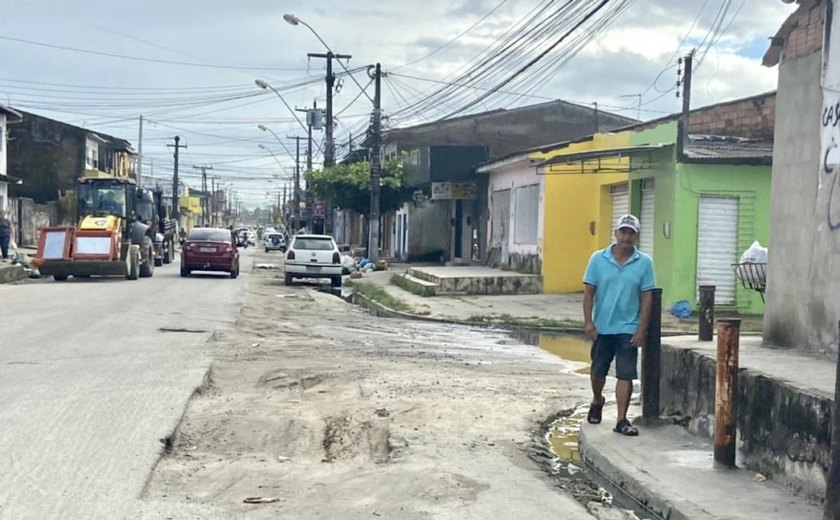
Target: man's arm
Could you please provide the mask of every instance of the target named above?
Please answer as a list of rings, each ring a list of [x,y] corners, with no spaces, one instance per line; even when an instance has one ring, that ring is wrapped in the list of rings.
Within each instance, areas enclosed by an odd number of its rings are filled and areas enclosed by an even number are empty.
[[[584,282],[584,298],[583,302],[584,322],[584,335],[594,341],[597,339],[597,331],[592,320],[592,314],[595,294],[596,290],[596,286]]]
[[[634,346],[639,347],[643,347],[645,342],[650,318],[652,295],[652,291],[648,290],[641,293],[640,298],[640,323],[638,328],[631,341]]]

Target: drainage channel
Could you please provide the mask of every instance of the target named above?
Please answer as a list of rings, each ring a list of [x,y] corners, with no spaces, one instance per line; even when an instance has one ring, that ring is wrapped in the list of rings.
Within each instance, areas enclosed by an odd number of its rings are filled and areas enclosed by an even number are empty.
[[[536,439],[540,449],[536,451],[535,460],[547,467],[548,471],[558,482],[560,487],[570,492],[574,498],[580,502],[597,518],[620,518],[628,520],[659,519],[658,516],[630,498],[622,495],[615,496],[606,490],[614,486],[592,468],[587,468],[581,458],[579,447],[580,428],[587,415],[588,402],[572,410],[565,411],[547,420],[540,430],[540,438]],[[513,334],[519,340],[527,344],[534,345],[567,361],[586,364],[574,372],[589,375],[590,352],[591,343],[580,336],[548,334],[518,331]],[[550,449],[550,456],[544,452]]]

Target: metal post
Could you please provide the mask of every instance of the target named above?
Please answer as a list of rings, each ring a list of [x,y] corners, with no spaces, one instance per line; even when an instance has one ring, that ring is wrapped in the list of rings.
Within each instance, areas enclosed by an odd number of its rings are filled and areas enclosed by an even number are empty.
[[[737,390],[740,319],[722,319],[717,322],[717,367],[715,403],[714,463],[727,467],[734,468],[736,457],[737,403]]]
[[[714,308],[715,292],[716,287],[712,285],[701,285],[699,288],[699,330],[698,339],[701,341],[713,341]]]
[[[662,302],[662,288],[656,288],[652,290],[651,312],[645,344],[642,354],[642,372],[641,376],[642,392],[642,415],[645,420],[658,420],[660,413],[660,390],[661,368],[661,324]]]
[[[832,428],[830,466],[826,486],[826,493],[824,511],[824,520],[836,520],[840,519],[840,486],[840,412],[838,412],[838,403],[840,403],[840,357],[836,365],[836,373],[835,392],[832,410]],[[840,323],[837,328],[840,329]]]

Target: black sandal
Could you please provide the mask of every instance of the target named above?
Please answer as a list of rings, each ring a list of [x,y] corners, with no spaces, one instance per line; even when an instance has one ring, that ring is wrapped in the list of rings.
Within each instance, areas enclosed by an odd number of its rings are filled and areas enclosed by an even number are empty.
[[[637,436],[639,433],[637,428],[636,428],[625,418],[618,422],[613,431],[623,435],[630,436]]]
[[[602,417],[602,410],[605,403],[605,398],[606,397],[602,396],[600,405],[592,403],[590,406],[587,417],[587,422],[591,424],[597,424],[601,423]]]

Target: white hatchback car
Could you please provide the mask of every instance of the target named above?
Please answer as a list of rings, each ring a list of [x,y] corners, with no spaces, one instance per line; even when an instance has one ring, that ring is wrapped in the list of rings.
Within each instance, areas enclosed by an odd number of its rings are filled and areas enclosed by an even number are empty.
[[[285,285],[291,285],[293,278],[330,278],[332,287],[340,287],[342,283],[342,272],[341,255],[333,238],[328,235],[303,234],[294,236],[286,254],[284,273]]]

